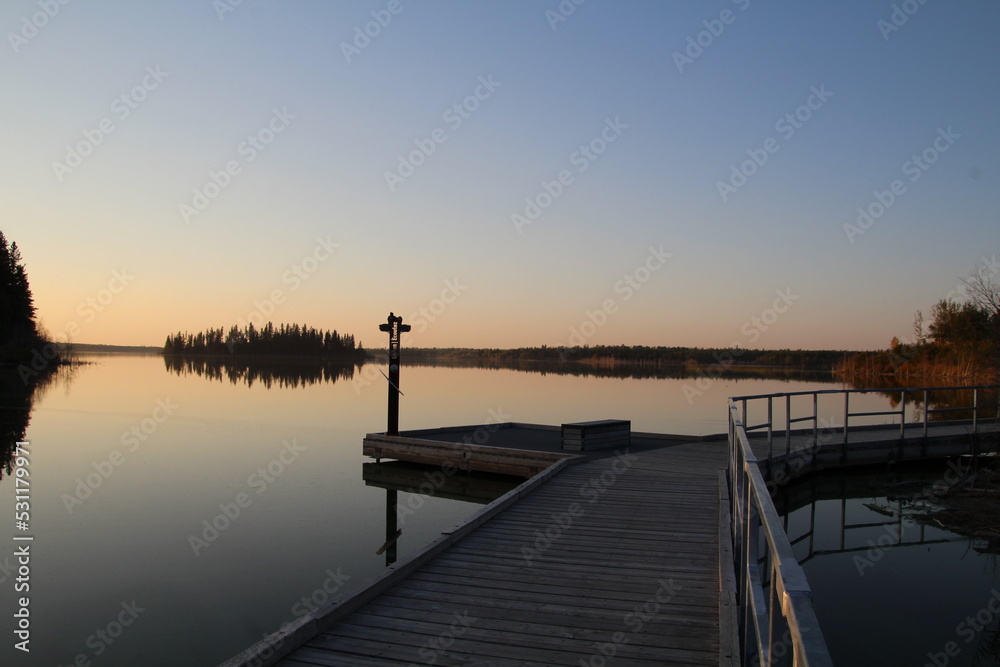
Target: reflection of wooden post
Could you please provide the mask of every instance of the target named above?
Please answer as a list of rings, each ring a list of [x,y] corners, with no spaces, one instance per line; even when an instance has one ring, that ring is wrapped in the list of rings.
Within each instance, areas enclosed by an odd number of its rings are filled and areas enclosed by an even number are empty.
[[[410,331],[412,326],[402,324],[402,318],[390,312],[386,323],[379,326],[380,330],[389,333],[389,363],[388,386],[388,402],[387,435],[398,435],[398,423],[399,403],[400,337],[401,333]]]
[[[397,558],[397,551],[396,540],[398,539],[397,530],[397,491],[393,489],[386,489],[386,542],[387,546],[385,554],[387,567],[393,564]]]

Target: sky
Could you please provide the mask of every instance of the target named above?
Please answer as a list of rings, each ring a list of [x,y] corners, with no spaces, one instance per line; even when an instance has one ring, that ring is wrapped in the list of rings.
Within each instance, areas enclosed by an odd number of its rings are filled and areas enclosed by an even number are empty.
[[[625,345],[873,350],[910,335],[914,313],[956,293],[962,278],[981,266],[995,275],[1000,239],[1000,39],[1000,4],[992,0],[701,1],[581,0],[438,1],[200,0],[4,0],[0,9],[0,229],[21,248],[41,321],[55,341],[160,346],[168,333],[272,321],[350,332],[369,349],[387,345],[377,327],[392,310],[413,326],[402,345],[449,347]]]

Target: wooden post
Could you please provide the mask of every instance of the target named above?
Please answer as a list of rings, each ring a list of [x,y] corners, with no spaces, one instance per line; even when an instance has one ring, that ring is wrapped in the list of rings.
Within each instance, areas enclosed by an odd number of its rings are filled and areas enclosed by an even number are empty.
[[[388,385],[388,414],[386,435],[398,435],[399,396],[401,392],[399,388],[400,354],[400,339],[401,333],[410,331],[412,326],[402,324],[402,318],[390,312],[386,323],[379,326],[380,330],[389,334],[389,364]]]

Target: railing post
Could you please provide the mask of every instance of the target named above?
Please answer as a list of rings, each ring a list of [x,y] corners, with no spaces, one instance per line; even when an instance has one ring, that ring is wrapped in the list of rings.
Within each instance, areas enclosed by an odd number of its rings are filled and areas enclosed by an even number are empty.
[[[978,388],[973,388],[973,433],[978,435]]]
[[[813,447],[814,457],[818,447],[818,393],[814,391],[812,395],[813,401]]]
[[[771,478],[771,471],[773,452],[773,396],[768,396],[767,401],[767,428],[768,450],[768,462],[767,466],[768,470],[768,477]]]
[[[928,436],[928,421],[929,405],[928,401],[929,393],[928,389],[923,389],[923,437],[925,441]]]
[[[848,454],[848,445],[849,437],[848,433],[849,423],[849,398],[850,394],[849,391],[844,391],[844,419],[843,432],[842,455],[842,460],[846,462]]]
[[[905,441],[905,419],[906,397],[906,391],[904,388],[901,392],[900,423],[900,434],[898,458],[902,460]]]
[[[791,395],[786,395],[786,421],[785,425],[786,441],[786,463],[787,465],[787,460],[790,455],[791,447]]]

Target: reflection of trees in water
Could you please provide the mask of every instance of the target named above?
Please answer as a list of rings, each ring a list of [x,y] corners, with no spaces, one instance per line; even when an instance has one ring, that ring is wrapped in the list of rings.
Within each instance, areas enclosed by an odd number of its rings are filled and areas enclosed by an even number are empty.
[[[0,479],[12,473],[16,443],[24,440],[30,420],[30,415],[34,400],[40,398],[43,393],[54,384],[57,377],[71,374],[74,366],[62,366],[49,368],[25,384],[17,370],[6,367],[0,368]]]
[[[194,374],[218,381],[228,380],[231,384],[245,384],[252,387],[256,382],[267,388],[276,386],[280,388],[307,386],[319,383],[353,379],[356,365],[347,362],[325,359],[273,359],[267,360],[243,357],[210,357],[198,356],[188,357],[171,355],[163,357],[167,371],[182,375]]]
[[[474,368],[490,370],[513,370],[522,372],[586,377],[674,379],[768,379],[790,380],[828,383],[837,381],[829,371],[786,367],[737,365],[728,366],[664,365],[633,363],[600,363],[565,361],[515,361],[503,363],[451,359],[429,360],[410,360],[403,351],[403,367],[426,367]],[[386,364],[387,358],[376,356],[374,363]]]
[[[948,412],[931,412],[928,417],[929,421],[940,420],[972,419],[971,406],[975,403],[978,407],[978,418],[1000,418],[1000,391],[996,388],[981,388],[975,391],[971,386],[966,388],[927,391],[926,402],[932,410],[952,410]],[[902,383],[893,383],[890,378],[876,378],[882,382],[870,383],[863,379],[850,381],[850,389],[872,389],[876,393],[887,397],[892,408],[898,408],[904,394],[902,390],[912,386]],[[907,410],[908,418],[922,419],[925,407],[925,391],[906,391],[905,398],[907,406],[914,406],[915,412]]]

